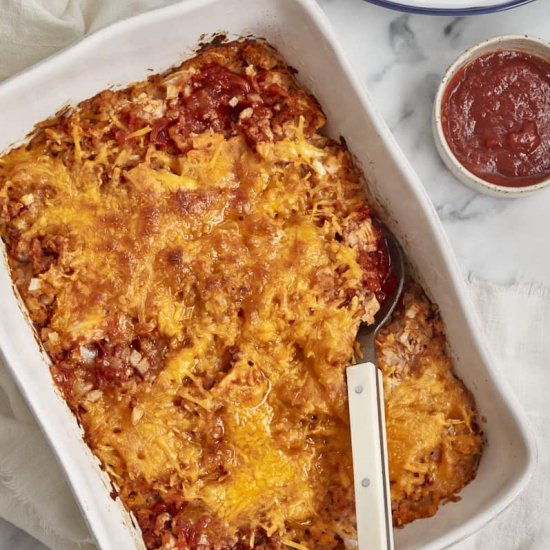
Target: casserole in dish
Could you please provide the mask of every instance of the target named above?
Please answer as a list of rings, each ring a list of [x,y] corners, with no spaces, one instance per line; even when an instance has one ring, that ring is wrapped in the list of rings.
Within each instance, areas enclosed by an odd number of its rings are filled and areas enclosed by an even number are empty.
[[[409,255],[435,300],[441,305],[451,346],[457,357],[457,370],[474,391],[482,412],[488,419],[487,429],[492,446],[513,441],[516,450],[510,455],[509,485],[503,487],[506,498],[497,499],[496,487],[489,491],[486,484],[478,497],[496,499],[501,506],[517,491],[530,463],[529,445],[521,422],[505,402],[484,369],[485,359],[467,317],[460,293],[460,282],[449,267],[445,242],[441,237],[432,211],[398,153],[390,153],[387,146],[395,146],[356,88],[353,79],[330,45],[323,22],[314,4],[298,2],[266,2],[261,4],[251,3],[241,14],[242,22],[234,21],[229,30],[239,34],[251,33],[268,37],[300,72],[300,78],[321,100],[330,121],[329,133],[334,136],[345,135],[352,151],[358,155],[374,192],[391,217],[401,221],[394,229],[405,243]],[[145,77],[147,68],[163,69],[172,63],[177,43],[182,45],[181,20],[192,29],[201,23],[201,29],[213,31],[231,24],[232,3],[207,2],[197,6],[191,3],[151,13],[103,31],[55,59],[4,85],[0,93],[3,108],[11,134],[2,145],[3,149],[37,122],[58,108],[68,96],[74,104],[110,84],[119,84]],[[98,541],[102,546],[121,548],[132,544],[125,530],[113,515],[105,515],[107,509],[118,510],[113,503],[109,503],[97,482],[97,467],[78,471],[87,450],[69,438],[59,423],[76,432],[64,406],[52,389],[48,376],[42,378],[36,367],[39,354],[20,339],[33,337],[9,291],[2,294],[7,308],[14,315],[2,329],[8,328],[11,338],[2,338],[3,351],[40,421],[58,414],[57,422],[48,421],[44,427],[71,479]],[[457,535],[442,522],[433,522],[429,530],[408,528],[398,534],[406,548],[430,543],[439,544]],[[57,71],[66,72],[67,86],[36,103],[31,100],[34,94],[44,87],[39,78],[58,78]],[[94,55],[105,71],[102,77],[89,78],[88,74],[71,75],[72,55],[79,55],[79,61],[89,66]],[[116,69],[103,63],[102,57],[114,49],[128,55],[139,43],[144,48],[127,57]],[[328,63],[331,80],[337,78],[340,90],[346,88],[346,110],[339,99],[338,90],[329,86],[324,87],[318,78],[327,72],[322,63]],[[467,507],[460,521],[471,528],[491,514],[490,509],[476,516]],[[132,36],[150,37],[154,30],[169,40],[156,50],[152,39],[132,40]],[[510,429],[508,435],[492,435],[491,421],[506,423]],[[9,103],[20,96],[27,109],[16,112]],[[453,346],[457,339],[470,343],[466,349]],[[463,501],[455,507],[454,516],[464,509],[467,491]],[[323,49],[324,56],[312,55],[316,44]],[[135,56],[136,64],[129,73],[129,60]],[[97,41],[99,36],[107,46],[103,51]],[[187,44],[192,46],[196,37],[189,36]],[[440,278],[447,273],[452,285]],[[51,69],[44,75],[42,70],[53,62]],[[9,280],[2,275],[3,284],[9,285]],[[479,478],[469,489],[484,481]],[[465,363],[472,370],[460,369]],[[482,395],[489,399],[484,406]]]
[[[39,124],[28,143],[0,156],[0,234],[6,245],[12,277],[27,307],[39,339],[50,358],[53,379],[84,430],[85,439],[114,484],[125,507],[138,519],[147,548],[280,549],[289,546],[333,550],[355,547],[354,489],[346,394],[346,368],[353,360],[355,339],[360,323],[370,324],[396,282],[382,235],[347,147],[319,133],[326,120],[316,100],[299,86],[291,70],[270,45],[253,38],[220,44],[220,38],[178,67],[118,91],[107,90]],[[441,503],[456,500],[458,491],[474,478],[483,442],[472,396],[453,374],[438,313],[412,279],[406,286],[400,307],[378,339],[378,354],[385,387],[393,520],[396,527],[434,514]]]

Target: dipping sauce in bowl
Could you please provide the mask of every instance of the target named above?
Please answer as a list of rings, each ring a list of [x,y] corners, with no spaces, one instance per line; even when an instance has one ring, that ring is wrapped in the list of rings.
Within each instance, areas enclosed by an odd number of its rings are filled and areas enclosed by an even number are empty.
[[[492,196],[508,198],[526,197],[550,186],[550,42],[524,35],[507,35],[484,40],[459,55],[446,71],[436,93],[432,114],[432,127],[437,151],[450,172],[464,184],[475,190]]]
[[[457,71],[447,85],[441,105],[441,120],[444,136],[454,156],[468,170],[483,180],[500,186],[513,187],[528,186],[541,182],[550,177],[550,63],[539,57],[522,51],[506,50],[496,50],[479,56]]]

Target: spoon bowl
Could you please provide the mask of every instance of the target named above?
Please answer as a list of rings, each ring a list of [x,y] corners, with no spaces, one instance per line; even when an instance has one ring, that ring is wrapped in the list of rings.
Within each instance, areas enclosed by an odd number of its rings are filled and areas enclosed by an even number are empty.
[[[375,332],[388,321],[396,306],[403,290],[405,275],[405,267],[404,256],[400,245],[395,237],[384,224],[381,228],[390,261],[389,272],[394,281],[393,289],[391,293],[387,295],[375,317],[375,324],[368,327]]]
[[[395,237],[384,224],[379,224],[386,249],[388,253],[389,261],[388,277],[392,279],[389,292],[381,304],[379,311],[375,314],[375,322],[371,325],[362,324],[357,335],[357,340],[360,346],[363,361],[376,363],[376,352],[375,345],[376,335],[380,328],[385,325],[390,318],[399,300],[403,289],[405,277],[405,262],[403,253],[400,245]]]

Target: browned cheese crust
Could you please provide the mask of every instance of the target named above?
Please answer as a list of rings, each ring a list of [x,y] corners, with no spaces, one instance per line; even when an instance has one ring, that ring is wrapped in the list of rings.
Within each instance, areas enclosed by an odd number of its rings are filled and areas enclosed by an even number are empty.
[[[419,518],[434,515],[440,504],[457,499],[456,494],[475,476],[483,442],[478,423],[473,397],[452,371],[452,363],[446,351],[446,341],[437,307],[430,302],[418,284],[409,280],[400,305],[394,314],[389,325],[381,330],[377,342],[379,365],[383,373],[386,404],[386,415],[393,519],[395,525],[400,526]]]
[[[284,548],[327,550],[354,546],[355,530],[353,483],[344,368],[352,361],[356,334],[361,322],[372,323],[383,296],[388,263],[359,175],[345,146],[317,133],[326,121],[317,101],[299,86],[292,71],[266,43],[250,40],[209,47],[181,66],[118,91],[108,90],[38,125],[30,143],[0,156],[0,233],[6,245],[13,278],[50,360],[53,378],[84,429],[86,441],[116,485],[123,503],[137,517],[147,548],[217,549]],[[405,294],[404,305],[381,336],[379,353],[385,378],[394,521],[397,526],[434,513],[440,503],[451,499],[474,475],[481,447],[473,400],[452,372],[440,319],[420,289],[413,284]]]

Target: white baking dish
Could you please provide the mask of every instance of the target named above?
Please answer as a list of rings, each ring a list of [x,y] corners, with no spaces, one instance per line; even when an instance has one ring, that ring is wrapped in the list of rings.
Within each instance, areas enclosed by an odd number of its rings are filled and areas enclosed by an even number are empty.
[[[112,25],[0,86],[0,151],[21,140],[35,123],[49,116],[68,102],[74,104],[109,86],[120,85],[146,77],[152,71],[161,71],[189,56],[201,34],[224,30],[240,35],[250,34],[267,38],[299,72],[299,78],[319,99],[330,121],[328,131],[333,137],[344,136],[361,164],[390,225],[401,240],[431,297],[440,305],[458,374],[476,396],[488,441],[477,478],[463,492],[461,502],[444,506],[435,518],[419,521],[395,533],[397,549],[442,548],[473,533],[506,507],[525,486],[534,463],[534,448],[527,422],[487,351],[455,260],[434,209],[418,179],[344,57],[324,16],[314,0],[191,0]],[[29,324],[12,289],[5,263],[0,268],[0,345],[5,360],[62,464],[86,519],[101,548],[121,550],[144,546],[119,502],[111,500],[108,481],[83,441],[77,423],[54,387],[44,358],[40,353]]]

